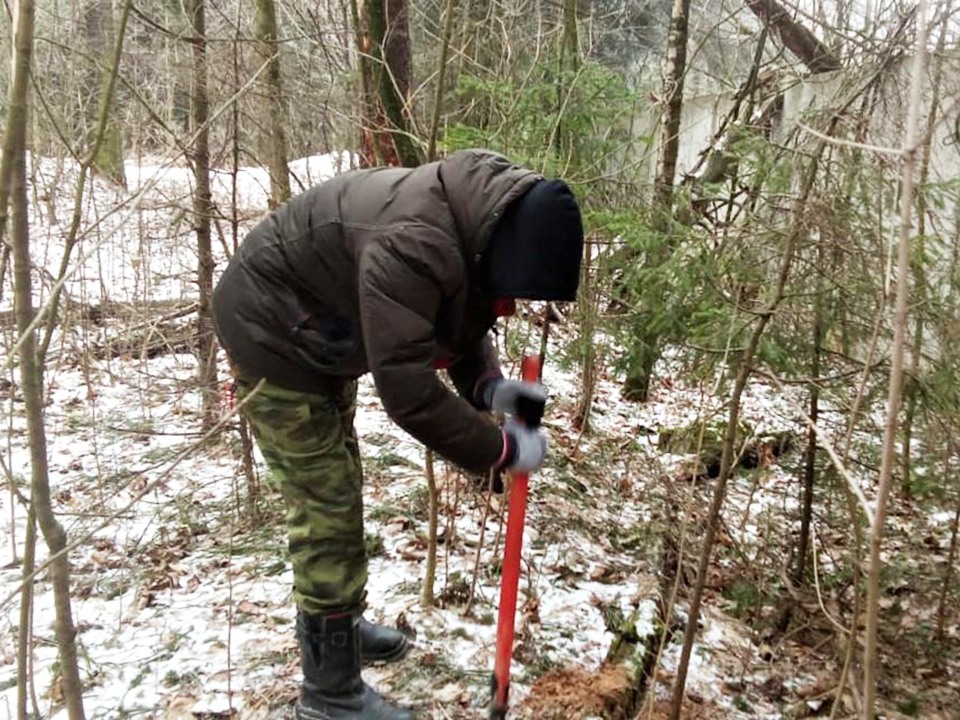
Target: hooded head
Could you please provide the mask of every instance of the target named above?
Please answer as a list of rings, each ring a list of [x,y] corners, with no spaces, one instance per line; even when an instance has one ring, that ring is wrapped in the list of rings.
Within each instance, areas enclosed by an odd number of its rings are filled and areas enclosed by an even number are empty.
[[[571,189],[562,180],[542,180],[507,207],[502,218],[493,231],[485,258],[490,291],[493,297],[538,300],[575,301],[579,280],[583,243],[583,227],[579,208]]]

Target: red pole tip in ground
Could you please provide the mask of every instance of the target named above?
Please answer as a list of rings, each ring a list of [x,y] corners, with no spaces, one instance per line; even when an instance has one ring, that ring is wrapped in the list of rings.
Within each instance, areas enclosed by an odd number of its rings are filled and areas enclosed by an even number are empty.
[[[490,711],[490,720],[502,720],[506,717],[509,689],[509,675],[513,644],[520,568],[522,541],[528,490],[529,473],[514,473],[512,477],[510,492],[509,511],[502,568],[501,589],[497,634],[497,644],[492,689],[493,699]],[[540,355],[526,355],[523,359],[521,369],[522,379],[527,382],[537,382],[540,377],[542,362]]]

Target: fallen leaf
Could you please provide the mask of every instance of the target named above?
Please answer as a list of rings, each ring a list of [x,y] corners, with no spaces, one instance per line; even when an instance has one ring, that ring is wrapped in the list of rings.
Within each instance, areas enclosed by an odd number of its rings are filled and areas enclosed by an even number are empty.
[[[249,615],[253,615],[260,614],[260,608],[254,603],[246,599],[244,599],[238,604],[237,609],[238,612]]]

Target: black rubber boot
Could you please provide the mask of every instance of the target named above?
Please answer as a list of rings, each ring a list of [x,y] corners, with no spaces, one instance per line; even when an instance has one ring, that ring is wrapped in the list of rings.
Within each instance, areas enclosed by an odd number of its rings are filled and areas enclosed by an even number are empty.
[[[295,710],[296,720],[415,720],[412,712],[394,707],[364,683],[361,677],[360,612],[331,614],[309,615],[299,611],[297,619],[297,636],[299,641],[304,682]]]
[[[374,624],[361,617],[359,626],[362,662],[366,664],[377,662],[388,662],[397,660],[405,656],[409,649],[408,643],[405,635],[396,629]]]

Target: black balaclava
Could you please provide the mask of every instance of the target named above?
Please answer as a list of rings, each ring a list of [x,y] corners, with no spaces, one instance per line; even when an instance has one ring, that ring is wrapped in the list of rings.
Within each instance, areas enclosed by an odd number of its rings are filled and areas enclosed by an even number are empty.
[[[486,255],[486,265],[490,291],[494,297],[538,300],[575,301],[579,280],[583,243],[583,227],[579,208],[571,189],[562,180],[544,180],[537,183],[527,192],[508,206],[501,221],[494,228]]]

